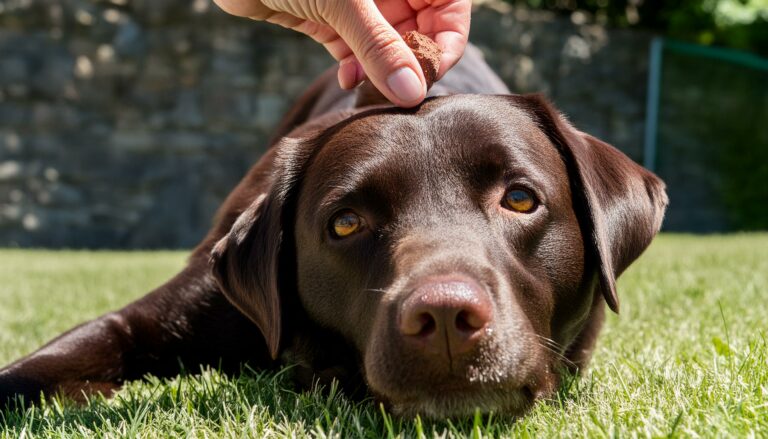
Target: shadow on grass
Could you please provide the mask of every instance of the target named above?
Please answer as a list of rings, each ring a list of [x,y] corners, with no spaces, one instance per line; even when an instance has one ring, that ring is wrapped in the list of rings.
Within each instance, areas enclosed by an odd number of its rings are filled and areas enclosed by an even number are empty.
[[[370,398],[359,401],[351,401],[335,385],[298,392],[293,386],[290,367],[277,372],[256,372],[248,368],[236,377],[229,377],[213,369],[204,369],[200,374],[185,374],[169,379],[148,378],[143,382],[130,383],[111,399],[98,396],[90,398],[85,405],[54,399],[29,407],[0,412],[0,431],[13,437],[25,432],[37,435],[55,432],[81,434],[90,432],[100,435],[116,433],[122,436],[131,436],[160,431],[164,434],[186,434],[194,430],[216,433],[227,432],[244,432],[255,437],[310,435],[348,437],[406,437],[443,436],[471,437],[508,435],[515,428],[516,418],[476,413],[463,419],[423,420],[419,417],[407,419],[394,416]],[[551,400],[541,403],[561,408],[569,401],[576,399],[591,387],[575,376],[566,376],[558,393]]]

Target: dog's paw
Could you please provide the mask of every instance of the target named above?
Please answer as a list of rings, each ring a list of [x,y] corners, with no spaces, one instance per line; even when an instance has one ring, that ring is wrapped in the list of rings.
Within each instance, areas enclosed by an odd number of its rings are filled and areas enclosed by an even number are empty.
[[[38,400],[44,388],[36,380],[20,377],[8,371],[0,371],[0,411],[4,411],[18,407],[28,405]]]

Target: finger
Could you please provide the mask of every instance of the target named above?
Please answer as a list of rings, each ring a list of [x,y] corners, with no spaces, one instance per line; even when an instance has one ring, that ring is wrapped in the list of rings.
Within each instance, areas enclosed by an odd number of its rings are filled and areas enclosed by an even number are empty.
[[[373,84],[394,104],[405,107],[411,107],[420,103],[426,95],[426,83],[416,58],[393,27],[386,21],[371,0],[358,0],[349,7],[337,12],[326,19],[348,45],[362,65],[365,72]]]
[[[435,37],[435,41],[442,52],[438,73],[437,80],[441,79],[445,73],[453,67],[460,59],[463,54],[467,44],[467,37],[460,34],[452,32],[443,32],[437,34]]]
[[[282,12],[276,12],[265,20],[266,21],[302,33],[310,37],[317,42],[325,45],[335,40],[339,40],[338,34],[329,26],[294,16],[290,14]]]
[[[390,23],[394,25],[395,24],[414,17],[417,12],[427,6],[416,7],[405,0],[375,0],[375,3],[382,16]]]
[[[361,65],[354,55],[351,55],[346,58],[342,59],[339,64],[338,77],[339,84],[342,89],[352,89],[365,79],[364,71]]]
[[[213,0],[221,9],[230,14],[243,17],[249,17],[258,20],[264,20],[274,13],[273,10],[263,5],[261,1],[255,0]]]
[[[408,31],[418,30],[417,22],[415,17],[412,17],[396,23],[392,22],[392,26],[394,27],[398,34],[402,35]]]
[[[418,31],[428,35],[434,35],[434,39],[443,53],[439,70],[438,79],[454,66],[462,56],[467,44],[468,34],[470,29],[471,9],[471,0],[434,0],[431,7],[421,9],[417,15]]]
[[[326,49],[336,60],[340,61],[345,58],[353,54],[352,51],[345,41],[340,37],[334,39],[323,44]]]

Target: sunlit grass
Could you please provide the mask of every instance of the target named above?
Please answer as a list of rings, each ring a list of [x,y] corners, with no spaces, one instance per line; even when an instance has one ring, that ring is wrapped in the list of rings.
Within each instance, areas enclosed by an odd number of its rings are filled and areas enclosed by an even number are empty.
[[[538,437],[605,436],[763,436],[768,434],[768,349],[766,345],[766,318],[768,314],[768,234],[700,237],[663,234],[619,282],[622,316],[609,316],[590,369],[583,377],[567,381],[554,399],[540,404],[524,419],[514,420],[494,415],[436,422],[392,417],[371,401],[353,402],[335,390],[296,392],[290,384],[290,369],[277,374],[248,371],[230,378],[211,370],[170,379],[131,383],[112,400],[96,398],[83,408],[55,401],[19,412],[0,413],[0,437],[18,437],[22,435],[110,437],[121,436],[146,437],[188,436],[271,437],[313,436],[326,437],[506,436]],[[0,250],[0,365],[27,353],[72,325],[128,303],[162,282],[184,264],[184,252],[92,252]]]

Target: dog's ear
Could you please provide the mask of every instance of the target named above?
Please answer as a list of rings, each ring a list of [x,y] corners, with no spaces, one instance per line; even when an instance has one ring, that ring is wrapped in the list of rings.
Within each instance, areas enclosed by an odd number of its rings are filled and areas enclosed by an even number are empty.
[[[279,151],[273,163],[272,181],[267,192],[259,194],[237,218],[228,233],[214,246],[211,256],[213,274],[224,294],[239,310],[256,324],[262,333],[273,360],[279,355],[282,327],[283,298],[281,289],[284,277],[291,278],[295,270],[295,260],[292,252],[293,196],[303,171],[305,160],[302,153],[303,142],[295,139],[285,139],[275,146]]]
[[[605,299],[612,310],[618,313],[619,302],[616,290],[616,279],[647,247],[660,228],[668,201],[663,181],[651,172],[643,168],[612,146],[577,130],[540,95],[518,97],[531,113],[561,154],[568,170],[574,205],[585,239],[598,264],[599,286]]]

